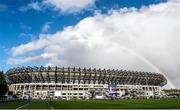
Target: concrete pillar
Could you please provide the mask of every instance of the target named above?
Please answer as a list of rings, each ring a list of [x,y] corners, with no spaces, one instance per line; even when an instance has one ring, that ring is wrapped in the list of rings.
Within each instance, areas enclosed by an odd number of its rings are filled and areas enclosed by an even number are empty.
[[[40,96],[42,100],[43,96],[43,92],[42,94],[43,87],[43,84],[41,84],[41,96]]]
[[[47,85],[47,93],[48,91],[47,96],[49,96],[50,91],[50,87],[49,83],[45,85]]]
[[[23,93],[22,98],[24,98],[24,95],[26,84],[22,86],[25,87],[23,89]]]
[[[83,86],[83,98],[85,98],[85,94],[84,87],[85,87],[83,83],[82,88]]]
[[[69,97],[68,93],[69,95],[69,85],[67,83],[66,95],[66,99],[70,98]]]
[[[53,98],[55,96],[56,86],[56,82],[54,85],[54,95]]]
[[[61,98],[62,96],[62,90],[63,84],[61,84]]]
[[[16,85],[13,85],[13,92],[15,95],[16,89]]]
[[[16,95],[17,93],[17,85],[15,83],[14,87],[15,85],[15,91],[14,91]]]
[[[28,87],[27,92],[28,90],[27,94],[28,93],[27,95],[29,95],[30,91],[30,87],[31,85],[29,83]]]
[[[79,82],[78,85],[78,92],[77,96],[79,99]]]
[[[35,82],[34,93],[34,95],[36,90],[37,92],[37,84]]]

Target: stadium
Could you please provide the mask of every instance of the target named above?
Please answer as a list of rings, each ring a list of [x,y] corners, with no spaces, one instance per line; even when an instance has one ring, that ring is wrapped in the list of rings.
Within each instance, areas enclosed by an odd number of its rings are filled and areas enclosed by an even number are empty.
[[[162,87],[167,84],[167,80],[162,74],[156,73],[147,72],[133,71],[120,70],[100,69],[73,68],[67,67],[69,68],[59,67],[49,67],[51,66],[46,67],[40,66],[42,67],[19,67],[10,69],[6,73],[6,79],[9,86],[9,90],[13,92],[13,94],[17,94],[20,98],[25,99],[30,95],[34,99],[92,99],[90,98],[99,99],[105,99],[108,97],[124,97],[128,96],[145,97],[159,97],[163,94]]]

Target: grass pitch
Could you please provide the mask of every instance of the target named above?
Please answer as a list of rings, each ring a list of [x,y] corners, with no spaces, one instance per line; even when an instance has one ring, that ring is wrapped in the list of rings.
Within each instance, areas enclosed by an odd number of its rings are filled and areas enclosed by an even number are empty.
[[[0,109],[15,109],[23,105],[27,104],[27,101],[21,100],[17,100],[19,101],[12,102],[8,102],[0,103]]]
[[[161,100],[154,99],[128,100],[113,100],[115,101],[107,100],[68,100],[70,101],[62,100],[49,100],[43,101],[41,100],[37,101],[33,101],[31,105],[30,103],[29,106],[26,101],[21,100],[21,101],[12,102],[4,103],[0,103],[0,109],[18,109],[16,108],[23,109],[140,109],[138,108],[145,109],[180,109],[180,98],[174,98],[170,99],[159,99]],[[23,106],[24,105],[26,106]]]

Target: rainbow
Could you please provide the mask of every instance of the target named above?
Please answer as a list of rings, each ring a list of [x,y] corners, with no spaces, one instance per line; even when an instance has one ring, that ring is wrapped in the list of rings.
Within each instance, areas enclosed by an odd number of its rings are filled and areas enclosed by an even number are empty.
[[[161,71],[158,67],[146,58],[137,52],[129,48],[119,45],[118,45],[120,48],[121,49],[125,51],[126,51],[132,55],[136,57],[152,68],[153,70],[164,75],[164,76],[167,80],[168,85],[173,89],[176,89],[177,88],[173,83],[167,76],[166,74]]]

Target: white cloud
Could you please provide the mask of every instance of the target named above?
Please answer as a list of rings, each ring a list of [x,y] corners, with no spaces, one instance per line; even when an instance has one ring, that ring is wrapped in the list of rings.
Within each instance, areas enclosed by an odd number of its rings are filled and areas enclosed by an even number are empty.
[[[22,58],[24,59],[20,58],[19,59],[17,58],[18,59],[9,58],[7,62],[9,64],[19,64],[27,62],[33,62],[31,61],[37,62],[41,61],[40,58],[41,60],[41,56],[35,56],[37,57],[32,57]]]
[[[38,40],[23,44],[17,47],[12,47],[13,56],[7,62],[13,64],[19,64],[21,63],[39,61],[39,59],[47,62],[51,65],[66,66],[108,68],[113,68],[133,70],[150,71],[154,71],[158,68],[163,72],[179,87],[180,69],[179,67],[180,63],[180,48],[179,44],[180,40],[180,3],[176,1],[170,1],[168,2],[150,6],[149,8],[143,8],[139,10],[133,9],[122,9],[118,11],[111,11],[111,14],[106,15],[98,14],[93,17],[88,17],[80,21],[76,26],[72,27],[66,27],[63,31],[59,31],[54,34],[48,34],[40,35]],[[22,56],[27,55],[32,52],[39,50],[41,48],[43,52],[32,57],[34,59],[29,59],[33,56],[29,56],[28,59],[22,62],[16,60],[23,60]]]
[[[32,34],[21,33],[17,36],[20,38],[25,37],[34,37],[34,35]]]
[[[54,10],[61,11],[59,12],[66,13],[73,13],[80,12],[85,9],[89,8],[93,6],[95,2],[95,0],[44,0],[41,2],[33,2],[29,4],[26,6],[21,7],[20,10],[21,11],[26,11],[32,9],[39,11],[43,9],[52,8]]]
[[[11,50],[13,51],[13,55],[15,56],[20,54],[24,54],[28,52],[29,52],[43,48],[46,44],[50,44],[51,40],[49,37],[45,37],[44,35],[40,35],[40,36],[39,40],[35,40],[32,42],[30,42],[26,44],[21,44],[21,45],[17,47],[13,47]]]
[[[20,10],[21,11],[23,12],[28,10],[33,9],[39,11],[43,10],[42,9],[41,3],[40,3],[36,1],[37,2],[32,2],[30,3],[26,6],[21,7]]]
[[[32,27],[27,25],[23,23],[20,23],[21,30],[22,29],[27,31],[31,31]]]
[[[51,60],[54,56],[55,58],[55,54],[51,53],[45,53],[39,56],[31,56],[22,58],[18,58],[14,59],[15,58],[9,58],[7,61],[8,64],[20,64],[28,62],[36,62],[34,63],[43,62],[43,61],[48,59]]]
[[[47,33],[49,31],[51,22],[49,22],[45,23],[42,27],[42,33]]]
[[[95,2],[95,0],[45,0],[43,3],[49,6],[54,8],[56,10],[60,10],[62,12],[66,12],[71,13],[78,12],[82,11],[82,10],[87,8],[93,6]]]
[[[8,9],[8,6],[4,4],[0,4],[0,12],[2,12]]]

